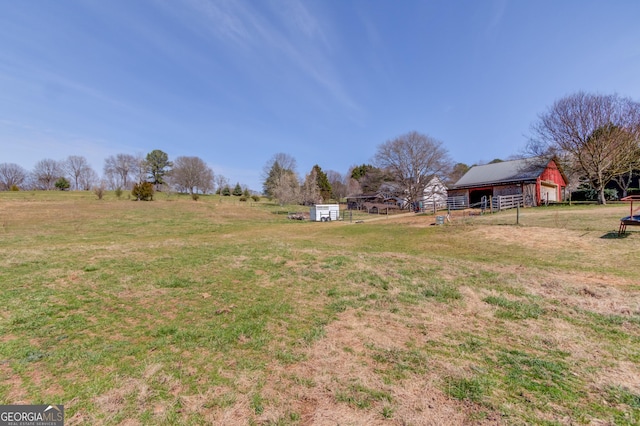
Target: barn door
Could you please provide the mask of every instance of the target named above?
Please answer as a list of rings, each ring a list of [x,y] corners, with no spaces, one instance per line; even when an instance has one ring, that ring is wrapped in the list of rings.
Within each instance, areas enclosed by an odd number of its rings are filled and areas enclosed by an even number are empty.
[[[558,192],[557,185],[546,183],[541,183],[541,202],[545,203],[546,202],[558,202],[558,195],[557,197]]]

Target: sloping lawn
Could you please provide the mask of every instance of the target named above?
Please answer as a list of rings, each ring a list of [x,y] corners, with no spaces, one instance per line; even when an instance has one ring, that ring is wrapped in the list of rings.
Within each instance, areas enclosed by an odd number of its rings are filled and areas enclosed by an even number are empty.
[[[627,214],[628,206],[553,207],[521,210],[519,224],[515,226],[515,210],[487,216],[454,215],[452,223],[434,227],[434,216],[413,214],[387,218],[358,216],[359,222],[313,223],[287,220],[287,211],[299,211],[301,207],[280,207],[266,202],[240,202],[234,197],[201,197],[199,202],[173,194],[157,194],[154,202],[135,202],[109,193],[100,201],[92,193],[9,192],[0,194],[0,401],[5,404],[65,404],[66,424],[464,424],[639,424],[640,414],[640,230],[631,229],[623,239],[616,236],[619,218]]]

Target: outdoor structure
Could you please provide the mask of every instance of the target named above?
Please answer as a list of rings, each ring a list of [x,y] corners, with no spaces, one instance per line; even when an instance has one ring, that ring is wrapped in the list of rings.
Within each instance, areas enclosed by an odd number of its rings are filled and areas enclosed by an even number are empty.
[[[420,205],[420,210],[431,210],[433,211],[446,208],[448,196],[448,189],[440,179],[437,176],[432,178],[423,193],[423,198],[419,201]]]
[[[368,211],[373,208],[380,210],[381,209],[401,209],[401,202],[397,198],[388,196],[388,194],[380,192],[376,192],[378,193],[363,194],[348,196],[347,198],[347,208],[350,210],[364,210]]]
[[[338,220],[340,215],[339,210],[339,204],[316,204],[310,208],[310,221],[320,221],[324,222],[334,220]]]
[[[485,203],[491,205],[493,209],[499,209],[519,206],[536,206],[564,200],[568,180],[554,159],[539,157],[531,158],[500,162],[478,166],[473,166],[448,192],[450,204],[460,205],[464,208]]]
[[[376,193],[347,196],[347,208],[354,210],[363,210],[376,213],[380,211],[412,209],[417,210],[432,210],[445,208],[447,203],[447,189],[443,182],[437,177],[433,177],[423,191],[423,196],[412,205],[408,201],[404,191],[395,184],[391,182],[384,182]]]
[[[626,217],[621,218],[619,227],[618,236],[625,234],[627,226],[640,226],[640,215],[634,215],[635,211],[634,212],[633,202],[640,202],[640,195],[632,195],[627,197],[622,198],[621,201],[630,203],[630,215]],[[639,208],[635,210],[640,210]]]

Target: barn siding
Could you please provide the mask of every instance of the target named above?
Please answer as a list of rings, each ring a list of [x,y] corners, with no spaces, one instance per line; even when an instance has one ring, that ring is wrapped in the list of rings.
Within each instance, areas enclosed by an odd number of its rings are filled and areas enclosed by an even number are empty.
[[[538,179],[537,196],[538,203],[542,202],[541,186],[542,182],[548,182],[558,186],[557,187],[556,200],[561,201],[563,198],[563,190],[567,184],[564,177],[554,161],[550,161],[549,163]]]
[[[528,207],[536,206],[538,197],[536,199],[537,184],[534,183],[530,184],[523,184],[524,205]]]
[[[519,184],[515,184],[513,185],[495,186],[493,190],[493,196],[503,196],[518,195],[522,193],[522,186]]]
[[[490,181],[481,181],[475,186],[472,184],[467,184],[459,188],[449,189],[449,196],[465,196],[470,203],[478,202],[481,196],[506,196],[524,194],[524,206],[534,206],[539,205],[543,202],[541,194],[541,186],[546,183],[544,191],[548,191],[550,186],[556,188],[556,195],[555,200],[559,201],[563,200],[564,191],[568,183],[564,175],[558,167],[554,160],[550,160],[539,176],[532,175],[526,176],[521,180],[511,180],[508,184],[506,180],[492,182]],[[550,202],[554,197],[549,197]]]

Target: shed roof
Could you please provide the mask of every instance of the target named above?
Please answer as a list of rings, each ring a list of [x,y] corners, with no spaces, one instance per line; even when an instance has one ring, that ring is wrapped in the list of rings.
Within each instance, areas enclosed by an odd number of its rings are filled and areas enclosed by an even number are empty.
[[[535,181],[542,173],[550,162],[549,158],[539,157],[521,159],[476,166],[474,166],[452,187],[459,188],[505,183]]]

